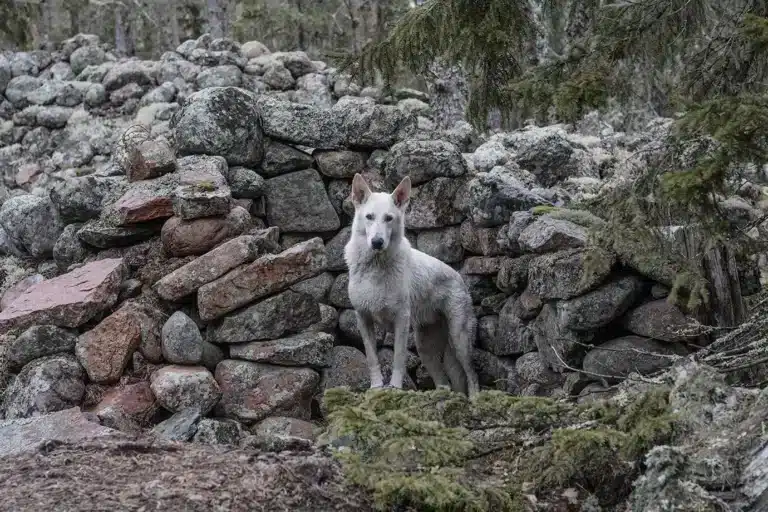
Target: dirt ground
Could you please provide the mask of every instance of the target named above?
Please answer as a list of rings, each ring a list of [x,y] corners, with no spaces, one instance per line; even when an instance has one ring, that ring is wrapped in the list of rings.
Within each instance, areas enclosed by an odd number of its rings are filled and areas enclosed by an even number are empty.
[[[346,512],[372,510],[367,497],[343,484],[338,465],[328,455],[317,452],[272,454],[240,449],[229,449],[197,444],[159,444],[148,441],[107,441],[87,444],[49,444],[37,453],[0,459],[0,510],[17,511],[247,511],[335,511]]]

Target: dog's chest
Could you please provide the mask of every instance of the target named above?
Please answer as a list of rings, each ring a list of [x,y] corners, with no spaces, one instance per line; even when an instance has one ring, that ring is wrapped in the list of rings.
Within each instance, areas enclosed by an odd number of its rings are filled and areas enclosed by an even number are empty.
[[[354,309],[367,312],[377,317],[387,317],[407,306],[408,302],[408,293],[407,284],[402,277],[389,275],[382,273],[372,272],[360,275],[350,274],[348,291],[349,297]]]

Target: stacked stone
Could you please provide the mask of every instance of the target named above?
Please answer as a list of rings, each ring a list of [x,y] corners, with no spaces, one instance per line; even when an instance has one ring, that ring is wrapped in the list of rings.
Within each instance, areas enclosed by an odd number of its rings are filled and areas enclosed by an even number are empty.
[[[0,163],[7,185],[18,184],[18,171],[33,160],[47,169],[11,192],[0,208],[0,252],[5,253],[0,318],[12,379],[0,411],[9,421],[79,406],[95,413],[103,425],[130,432],[153,427],[156,434],[171,438],[273,447],[299,446],[315,434],[310,420],[322,416],[322,391],[342,384],[361,391],[370,385],[365,355],[347,292],[348,276],[343,254],[354,212],[349,196],[353,174],[362,173],[373,189],[390,191],[407,174],[414,187],[405,227],[413,246],[459,269],[468,285],[479,321],[474,361],[484,385],[524,395],[579,394],[598,381],[613,382],[633,371],[647,372],[667,366],[674,356],[685,354],[681,329],[689,320],[663,299],[663,287],[619,264],[611,253],[591,250],[587,267],[586,228],[551,210],[597,192],[608,177],[633,171],[617,164],[631,151],[655,141],[609,133],[601,137],[577,135],[560,126],[497,134],[478,146],[462,125],[445,132],[434,132],[402,105],[409,93],[401,93],[398,105],[384,103],[339,77],[331,90],[328,72],[299,52],[269,53],[257,43],[240,44],[201,37],[164,56],[162,65],[131,60],[97,62],[102,47],[85,37],[67,42],[69,65],[88,70],[73,55],[95,59],[91,65],[105,72],[98,81],[125,113],[145,103],[137,115],[149,125],[127,127],[131,119],[106,120],[93,132],[71,119],[56,137],[45,127],[0,129]],[[77,141],[102,148],[85,164],[90,174],[63,173],[65,156],[46,156],[53,139],[61,152]],[[34,96],[18,93],[21,64],[38,54],[16,54],[1,111],[32,109]],[[432,386],[409,341],[408,388]],[[379,332],[379,358],[386,375],[391,371],[392,337]],[[331,102],[310,100],[309,85],[323,83]],[[755,212],[734,198],[730,210],[749,220]],[[171,83],[178,91],[164,104],[156,101]],[[39,262],[33,270],[10,268],[22,259]],[[98,111],[80,106],[72,116],[93,118]],[[18,156],[43,141],[29,161]],[[142,117],[146,107],[165,114]]]

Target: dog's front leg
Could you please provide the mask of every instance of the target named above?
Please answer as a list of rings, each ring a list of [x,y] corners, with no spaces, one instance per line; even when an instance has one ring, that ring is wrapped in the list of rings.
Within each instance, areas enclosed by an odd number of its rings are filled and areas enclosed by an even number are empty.
[[[390,386],[399,389],[403,388],[403,380],[405,375],[407,351],[407,342],[410,326],[410,314],[406,312],[397,316],[394,323],[394,351],[392,367],[392,373],[390,382]]]
[[[379,388],[383,387],[383,378],[377,353],[377,349],[375,335],[375,324],[373,319],[370,315],[362,313],[356,311],[357,322],[360,333],[363,340],[369,370],[371,383],[371,388]]]

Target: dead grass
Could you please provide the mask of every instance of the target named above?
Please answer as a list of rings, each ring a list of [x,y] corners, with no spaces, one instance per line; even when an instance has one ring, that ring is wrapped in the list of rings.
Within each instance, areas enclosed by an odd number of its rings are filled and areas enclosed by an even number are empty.
[[[103,510],[266,511],[274,512],[321,511],[358,512],[371,509],[367,497],[343,483],[338,464],[322,452],[295,454],[261,454],[252,450],[219,448],[214,446],[193,444],[159,444],[148,441],[124,442],[111,441],[79,445],[54,445],[39,453],[0,459],[0,486],[3,490],[3,509],[18,511],[56,510],[79,511]]]

